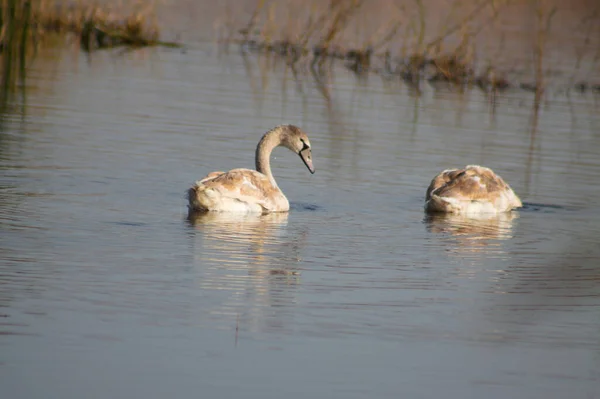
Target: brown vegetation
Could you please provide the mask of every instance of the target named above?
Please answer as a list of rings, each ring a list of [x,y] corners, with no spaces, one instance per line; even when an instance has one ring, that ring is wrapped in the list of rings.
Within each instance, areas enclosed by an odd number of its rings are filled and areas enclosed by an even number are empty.
[[[544,62],[549,32],[558,8],[547,0],[488,0],[472,1],[450,0],[449,15],[429,15],[426,0],[398,0],[380,1],[379,10],[368,5],[365,0],[330,0],[326,2],[295,2],[291,0],[280,2],[259,0],[236,40],[245,51],[273,54],[284,59],[294,69],[301,65],[307,65],[316,73],[323,74],[335,60],[341,60],[345,67],[358,74],[376,73],[386,77],[398,76],[404,81],[418,88],[422,81],[445,82],[459,87],[476,86],[485,91],[494,92],[512,87],[533,91],[538,99],[546,87]],[[492,57],[478,61],[475,55],[479,42],[478,34],[497,20],[508,7],[517,3],[533,9],[531,52],[533,56],[532,72],[534,81],[517,82],[509,79],[509,71]],[[600,14],[597,9],[590,9],[590,18],[598,22]],[[369,29],[363,29],[367,19],[380,21],[379,25],[371,23]],[[596,86],[590,83],[577,83],[582,90]],[[229,34],[230,40],[236,36]]]
[[[179,46],[179,44],[159,40],[160,32],[154,13],[153,7],[149,5],[140,5],[115,7],[109,5],[101,6],[91,3],[71,3],[53,0],[34,1],[33,17],[34,27],[40,33],[73,33],[79,38],[82,48],[88,51],[96,49],[120,46]]]
[[[0,100],[0,108],[5,105],[10,94],[18,87],[24,87],[26,61],[50,34],[72,35],[78,39],[82,49],[88,51],[119,46],[139,47],[144,46],[162,46],[179,47],[178,43],[159,41],[159,30],[154,17],[153,8],[149,6],[133,6],[117,8],[108,6],[101,6],[80,2],[68,2],[57,0],[0,0],[0,45],[2,98]]]

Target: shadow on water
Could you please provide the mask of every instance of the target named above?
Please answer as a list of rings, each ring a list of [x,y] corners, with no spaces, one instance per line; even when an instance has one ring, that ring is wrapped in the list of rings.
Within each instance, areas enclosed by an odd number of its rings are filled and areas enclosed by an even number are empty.
[[[299,212],[306,211],[322,211],[326,210],[322,207],[316,204],[305,203],[291,202],[290,205],[290,210],[293,211],[301,211]]]
[[[538,203],[528,202],[524,202],[523,207],[518,210],[521,212],[534,212],[551,213],[562,210],[572,211],[580,209],[577,207],[560,205],[552,204]]]

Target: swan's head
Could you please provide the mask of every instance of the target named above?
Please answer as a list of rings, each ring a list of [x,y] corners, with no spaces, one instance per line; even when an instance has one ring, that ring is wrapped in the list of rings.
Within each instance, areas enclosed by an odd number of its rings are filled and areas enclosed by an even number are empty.
[[[282,125],[281,136],[282,145],[294,152],[298,154],[310,172],[314,174],[315,171],[312,160],[311,147],[310,142],[306,133],[296,126],[292,125]]]

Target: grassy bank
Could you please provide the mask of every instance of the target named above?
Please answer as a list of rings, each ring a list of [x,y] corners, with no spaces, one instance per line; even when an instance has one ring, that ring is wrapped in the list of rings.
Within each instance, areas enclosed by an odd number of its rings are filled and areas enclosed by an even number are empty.
[[[282,2],[258,0],[246,20],[228,28],[236,34],[228,34],[229,40],[239,43],[245,51],[269,54],[283,59],[292,68],[308,66],[318,74],[325,74],[336,61],[358,75],[374,73],[390,78],[398,77],[411,86],[418,88],[422,82],[443,83],[459,87],[476,86],[489,93],[512,88],[533,92],[538,98],[544,92],[546,85],[546,55],[548,51],[548,38],[559,10],[556,2],[545,0],[453,0],[446,2],[419,0],[381,0],[376,3],[364,0],[337,0],[305,2],[290,0]],[[526,28],[529,47],[524,55],[532,60],[527,67],[534,78],[522,81],[510,77],[501,57],[478,58],[481,32],[498,23],[509,11],[514,14],[514,6],[527,11],[527,19],[518,14]],[[586,40],[597,33],[600,25],[600,5],[591,2],[581,23],[588,26]],[[600,91],[600,82],[574,82],[572,89]],[[443,11],[434,7],[442,3],[445,7]]]
[[[122,46],[162,46],[179,47],[177,43],[160,41],[160,30],[156,22],[153,5],[141,3],[116,6],[108,4],[100,6],[91,1],[66,2],[59,0],[1,0],[0,21],[2,28],[2,36],[0,42],[3,46],[9,44],[19,46],[42,43],[45,36],[52,34],[72,34],[78,38],[83,49],[90,50]]]
[[[108,5],[100,6],[82,1],[68,2],[57,0],[0,0],[0,44],[2,97],[1,104],[6,104],[8,97],[19,87],[23,87],[27,62],[39,47],[44,45],[49,37],[58,35],[75,37],[84,51],[90,51],[123,46],[132,47],[157,46],[180,47],[178,43],[160,41],[160,31],[155,19],[153,7],[140,4],[116,7]]]
[[[65,33],[75,35],[79,40],[82,48],[87,51],[122,46],[138,47],[155,46],[180,47],[179,43],[160,41],[160,30],[156,20],[152,4],[139,3],[117,6],[109,5],[99,6],[93,3],[80,2],[71,4],[54,0],[40,0],[32,1],[36,6],[33,11],[33,19],[36,27],[40,33]]]

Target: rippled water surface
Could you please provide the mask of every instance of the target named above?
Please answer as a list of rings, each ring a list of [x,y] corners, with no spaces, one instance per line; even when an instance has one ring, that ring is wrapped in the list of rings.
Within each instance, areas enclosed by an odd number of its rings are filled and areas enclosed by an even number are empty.
[[[199,43],[185,51],[159,49],[97,54],[90,59],[66,49],[44,52],[30,70],[27,113],[5,120],[0,138],[0,383],[6,398],[244,397],[249,398],[364,397],[451,398],[600,398],[600,201],[600,121],[597,95],[550,96],[536,112],[531,94],[509,91],[498,97],[494,108],[483,92],[425,89],[421,97],[397,82],[386,82],[375,76],[362,81],[340,68],[325,89],[308,76],[296,79],[281,67],[264,70],[265,59],[242,55],[234,48],[223,54],[213,44]],[[282,122],[299,124],[310,134],[317,173],[311,176],[294,154],[277,148],[272,163],[276,178],[292,204],[289,214],[237,217],[210,214],[188,220],[184,192],[190,184],[210,171],[253,166],[254,148],[263,131]],[[472,220],[449,216],[426,217],[422,210],[424,191],[435,172],[469,163],[482,163],[501,173],[526,203],[525,209],[500,217]]]

